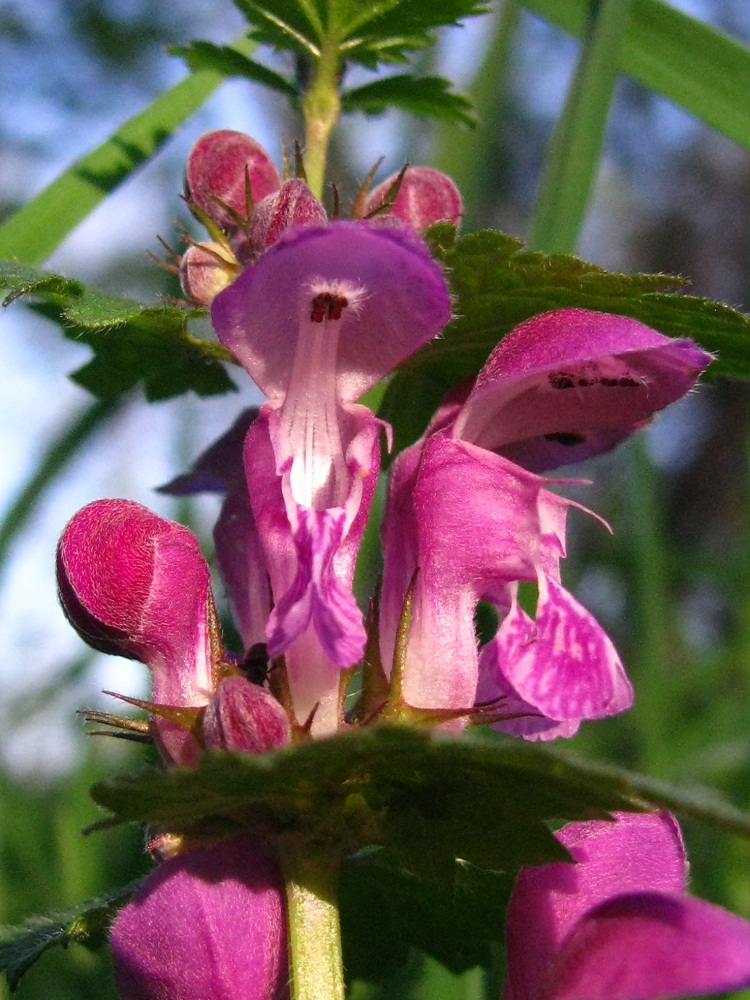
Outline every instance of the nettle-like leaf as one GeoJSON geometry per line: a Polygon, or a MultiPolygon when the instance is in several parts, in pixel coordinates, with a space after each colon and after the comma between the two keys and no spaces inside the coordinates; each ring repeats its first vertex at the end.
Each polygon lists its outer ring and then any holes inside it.
{"type": "Polygon", "coordinates": [[[216,342],[195,338],[188,332],[187,321],[199,313],[168,305],[149,307],[130,299],[104,293],[68,278],[12,262],[0,262],[0,287],[8,290],[4,305],[23,297],[31,297],[33,309],[58,324],[69,339],[86,343],[93,349],[94,358],[70,377],[101,399],[116,397],[141,384],[149,401],[168,399],[191,390],[201,396],[217,395],[232,390],[234,386],[221,362],[232,360],[231,355],[216,342]]]}
{"type": "Polygon", "coordinates": [[[450,885],[454,880],[456,859],[490,871],[516,872],[520,866],[564,859],[565,853],[550,831],[549,822],[605,817],[614,810],[643,810],[652,804],[668,806],[750,836],[750,817],[712,798],[701,798],[624,771],[569,758],[542,748],[494,739],[450,738],[404,727],[373,727],[260,755],[222,752],[205,753],[196,769],[122,777],[93,787],[93,799],[111,813],[104,825],[128,821],[157,823],[175,831],[198,831],[207,821],[215,830],[221,822],[255,826],[275,838],[294,835],[352,853],[374,845],[388,848],[406,872],[450,885]]]}
{"type": "Polygon", "coordinates": [[[750,317],[716,301],[680,294],[688,283],[679,277],[657,274],[614,274],[574,256],[527,251],[519,239],[490,229],[456,239],[454,227],[440,222],[425,234],[435,255],[444,262],[455,305],[455,318],[437,339],[421,348],[400,369],[390,383],[379,412],[395,426],[396,452],[418,438],[447,391],[462,379],[477,373],[496,344],[521,321],[547,310],[573,306],[631,316],[672,337],[690,336],[717,357],[709,373],[750,377],[750,317]]]}
{"type": "Polygon", "coordinates": [[[55,947],[65,947],[74,942],[94,948],[104,944],[114,915],[131,897],[140,883],[136,882],[108,892],[99,898],[86,901],[59,913],[34,917],[17,926],[0,927],[0,972],[5,973],[11,991],[15,990],[24,973],[47,951],[55,947]]]}
{"type": "Polygon", "coordinates": [[[317,58],[326,40],[332,40],[337,44],[346,60],[374,68],[380,63],[406,62],[411,52],[430,44],[434,30],[439,27],[456,24],[464,18],[486,12],[490,6],[481,0],[437,0],[428,4],[420,0],[378,0],[365,4],[357,0],[234,0],[253,26],[251,36],[255,41],[273,46],[277,49],[317,58]]]}
{"type": "Polygon", "coordinates": [[[413,77],[407,74],[398,74],[343,92],[341,96],[342,109],[347,112],[360,110],[368,114],[378,114],[394,107],[422,117],[429,117],[474,127],[475,123],[471,103],[465,98],[449,91],[450,82],[440,77],[413,77]]]}
{"type": "Polygon", "coordinates": [[[182,57],[193,72],[204,70],[212,70],[226,76],[239,76],[261,84],[295,100],[299,97],[298,89],[293,81],[279,73],[239,52],[233,47],[219,45],[205,41],[194,41],[187,47],[174,46],[168,48],[171,54],[182,57]]]}

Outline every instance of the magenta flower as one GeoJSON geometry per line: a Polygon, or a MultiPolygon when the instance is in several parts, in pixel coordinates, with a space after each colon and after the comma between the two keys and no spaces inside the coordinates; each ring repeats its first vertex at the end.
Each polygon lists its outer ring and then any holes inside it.
{"type": "Polygon", "coordinates": [[[565,553],[565,521],[570,502],[551,492],[539,471],[606,451],[646,422],[652,414],[688,391],[711,358],[690,341],[669,339],[629,318],[568,308],[538,316],[519,326],[496,348],[471,389],[459,394],[440,409],[425,438],[401,455],[393,467],[383,533],[386,563],[381,614],[381,654],[390,665],[404,598],[417,569],[404,686],[405,701],[417,707],[458,709],[501,699],[509,718],[498,726],[528,739],[573,735],[581,721],[620,712],[631,704],[632,692],[617,653],[597,622],[561,585],[559,564],[565,553]],[[477,655],[473,616],[479,599],[494,603],[502,619],[496,637],[477,655]],[[539,595],[534,620],[518,605],[517,592],[520,581],[536,582],[539,595]]]}
{"type": "Polygon", "coordinates": [[[326,226],[294,225],[212,303],[212,320],[222,342],[233,352],[269,398],[248,434],[245,446],[245,465],[253,511],[265,551],[275,603],[267,631],[270,656],[285,655],[295,709],[301,722],[315,709],[314,731],[321,733],[337,728],[338,670],[360,660],[365,640],[362,618],[351,591],[354,563],[378,473],[381,422],[354,401],[442,328],[450,317],[450,301],[443,276],[422,242],[408,229],[341,221],[326,226]]]}
{"type": "Polygon", "coordinates": [[[268,572],[263,549],[251,507],[243,463],[243,444],[248,431],[259,412],[253,408],[242,412],[229,430],[197,458],[190,471],[160,488],[160,492],[180,496],[204,492],[221,494],[225,497],[213,533],[216,557],[233,618],[246,650],[259,643],[265,643],[265,632],[272,605],[268,572]]]}
{"type": "MultiPolygon", "coordinates": [[[[193,534],[186,528],[158,516],[135,502],[124,500],[98,500],[86,506],[73,517],[64,530],[58,546],[57,575],[60,600],[71,623],[88,644],[101,651],[125,656],[145,663],[151,669],[153,702],[167,706],[195,709],[208,704],[218,683],[221,655],[208,568],[193,534]]],[[[192,764],[201,750],[190,731],[163,717],[155,722],[160,749],[169,763],[192,764]]]]}
{"type": "Polygon", "coordinates": [[[732,991],[750,986],[750,923],[722,909],[686,894],[687,863],[679,828],[670,814],[617,814],[615,823],[599,821],[570,824],[556,835],[578,864],[558,863],[522,869],[510,900],[507,918],[507,974],[504,1000],[646,1000],[732,991]]]}
{"type": "Polygon", "coordinates": [[[122,1000],[280,1000],[288,995],[283,890],[279,872],[252,836],[246,835],[205,848],[197,849],[162,862],[117,917],[110,935],[117,989],[122,1000]]]}
{"type": "Polygon", "coordinates": [[[153,727],[160,752],[168,765],[194,766],[203,748],[228,748],[260,753],[288,743],[291,725],[282,707],[267,691],[240,675],[223,647],[211,591],[208,567],[190,530],[156,515],[136,503],[124,500],[99,500],[80,510],[66,526],[58,547],[58,583],[61,602],[70,621],[85,640],[96,649],[137,659],[149,666],[152,677],[152,701],[148,704],[155,717],[153,727]]]}

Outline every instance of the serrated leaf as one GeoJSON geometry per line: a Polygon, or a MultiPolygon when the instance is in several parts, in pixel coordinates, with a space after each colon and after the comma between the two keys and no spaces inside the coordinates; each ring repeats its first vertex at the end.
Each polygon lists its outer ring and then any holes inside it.
{"type": "Polygon", "coordinates": [[[55,947],[66,947],[71,943],[80,943],[95,948],[105,941],[113,916],[131,897],[140,883],[136,882],[103,894],[100,898],[89,900],[59,913],[34,917],[17,926],[0,928],[0,971],[5,973],[11,991],[15,990],[24,973],[47,951],[55,947]]]}
{"type": "Polygon", "coordinates": [[[340,0],[334,6],[341,25],[340,35],[346,58],[372,67],[379,62],[405,62],[410,52],[434,42],[433,33],[437,28],[456,24],[468,17],[478,15],[489,11],[489,4],[480,0],[437,0],[426,4],[421,0],[376,0],[372,3],[363,4],[353,0],[340,0]]]}
{"type": "Polygon", "coordinates": [[[514,872],[522,865],[564,860],[565,854],[549,831],[549,822],[607,817],[613,811],[640,811],[657,805],[750,837],[750,817],[708,790],[683,789],[617,768],[574,758],[542,747],[503,740],[446,737],[404,727],[373,727],[260,755],[225,752],[206,752],[195,769],[174,769],[118,778],[97,785],[91,790],[95,801],[111,813],[104,825],[129,821],[159,823],[174,831],[195,831],[208,822],[214,830],[227,822],[261,828],[266,835],[305,837],[353,852],[375,845],[389,848],[406,869],[442,878],[441,872],[453,872],[456,857],[488,870],[514,872]]]}
{"type": "Polygon", "coordinates": [[[205,41],[193,41],[189,46],[183,47],[176,46],[169,48],[170,53],[182,57],[192,71],[211,70],[218,72],[227,77],[240,77],[254,81],[294,99],[298,97],[298,92],[293,82],[280,74],[240,53],[232,47],[218,45],[205,41]]]}
{"type": "Polygon", "coordinates": [[[290,51],[317,58],[326,40],[335,43],[345,59],[374,69],[381,62],[405,62],[411,52],[433,42],[432,34],[436,28],[457,23],[467,17],[485,12],[489,4],[475,0],[439,0],[425,5],[421,0],[376,0],[365,5],[359,0],[335,0],[325,3],[320,0],[234,0],[253,26],[252,36],[255,41],[270,45],[279,51],[290,51]]]}
{"type": "Polygon", "coordinates": [[[298,3],[293,0],[268,0],[264,3],[253,0],[234,0],[235,4],[253,26],[251,36],[255,42],[270,45],[278,51],[289,51],[309,56],[319,55],[325,32],[325,25],[321,16],[323,13],[314,0],[298,3]]]}
{"type": "Polygon", "coordinates": [[[360,110],[368,114],[378,114],[394,107],[422,117],[430,117],[474,127],[475,121],[471,111],[471,104],[467,99],[450,91],[450,82],[440,77],[414,77],[408,74],[401,74],[381,79],[354,89],[344,91],[341,96],[343,110],[347,112],[360,110]]]}
{"type": "Polygon", "coordinates": [[[34,310],[60,325],[66,337],[91,345],[94,358],[70,377],[97,396],[104,399],[119,396],[141,383],[148,400],[162,400],[190,391],[202,396],[221,394],[235,388],[221,362],[231,357],[217,342],[195,339],[186,328],[191,313],[174,306],[149,307],[130,299],[104,293],[71,279],[12,262],[0,262],[0,288],[8,289],[5,305],[23,296],[34,298],[34,310]]]}
{"type": "Polygon", "coordinates": [[[750,376],[750,317],[718,302],[676,293],[685,287],[683,279],[659,274],[617,275],[573,256],[526,251],[520,241],[502,232],[487,230],[452,241],[452,227],[440,223],[425,235],[444,263],[455,302],[455,317],[438,338],[423,347],[404,364],[388,386],[379,414],[394,425],[397,452],[421,433],[448,389],[462,379],[478,372],[497,343],[521,321],[547,310],[573,306],[631,316],[670,336],[691,336],[703,347],[718,354],[710,373],[750,376]]]}

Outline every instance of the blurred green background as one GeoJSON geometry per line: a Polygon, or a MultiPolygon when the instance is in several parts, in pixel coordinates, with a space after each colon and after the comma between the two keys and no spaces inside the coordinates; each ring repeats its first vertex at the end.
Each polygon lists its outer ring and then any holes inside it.
{"type": "MultiPolygon", "coordinates": [[[[85,654],[54,603],[53,554],[55,539],[73,510],[99,495],[127,495],[192,523],[210,550],[211,501],[175,506],[150,491],[174,475],[254,397],[249,385],[233,398],[176,401],[150,408],[139,398],[91,418],[89,397],[63,377],[87,359],[85,349],[62,341],[55,329],[16,306],[4,319],[0,435],[6,462],[0,482],[0,623],[0,923],[13,924],[34,913],[63,908],[148,870],[137,830],[79,835],[97,816],[86,790],[94,780],[142,759],[128,744],[85,738],[74,707],[113,708],[98,692],[103,687],[142,695],[145,670],[85,654]],[[86,413],[77,436],[68,431],[86,413]]],[[[750,808],[750,399],[746,383],[715,380],[672,409],[619,452],[575,471],[595,481],[574,495],[613,524],[613,537],[590,519],[573,517],[565,581],[608,630],[621,651],[636,690],[636,706],[625,717],[587,725],[571,748],[679,782],[712,784],[742,808],[750,808]]],[[[163,47],[199,36],[228,42],[242,25],[231,3],[166,5],[124,0],[38,0],[34,5],[0,4],[0,211],[7,216],[67,165],[145,105],[184,71],[163,47]]],[[[473,133],[394,115],[344,122],[334,147],[330,175],[338,181],[345,205],[372,163],[384,154],[383,177],[406,162],[435,164],[453,175],[466,197],[465,232],[491,225],[527,239],[544,155],[577,58],[578,42],[513,4],[497,3],[491,15],[444,34],[425,58],[477,103],[480,125],[473,133]]],[[[750,154],[626,77],[617,82],[595,188],[577,251],[610,269],[674,272],[691,278],[693,291],[750,310],[750,154]]],[[[157,252],[156,231],[175,243],[182,161],[193,140],[209,127],[231,127],[254,133],[274,154],[300,130],[281,103],[248,83],[228,84],[143,172],[96,212],[52,258],[60,271],[148,301],[178,291],[143,252],[157,252]]],[[[688,824],[694,891],[750,917],[750,843],[688,824]]],[[[22,982],[18,996],[57,999],[114,996],[107,956],[76,947],[46,956],[22,982]]],[[[750,12],[743,0],[697,0],[676,5],[748,44],[750,12]]],[[[432,965],[418,995],[442,998],[482,996],[482,982],[470,972],[458,981],[432,965]]]]}

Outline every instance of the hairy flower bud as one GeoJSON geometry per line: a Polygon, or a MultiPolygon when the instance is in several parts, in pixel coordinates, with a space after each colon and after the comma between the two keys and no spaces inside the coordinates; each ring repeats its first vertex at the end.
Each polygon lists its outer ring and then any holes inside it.
{"type": "MultiPolygon", "coordinates": [[[[391,216],[409,224],[420,233],[438,221],[446,221],[459,226],[462,213],[462,199],[457,187],[448,176],[433,168],[421,166],[410,166],[405,172],[400,184],[397,195],[390,210],[391,216]]],[[[381,205],[398,178],[398,174],[394,174],[371,192],[366,203],[366,214],[374,211],[381,205]]]]}
{"type": "Polygon", "coordinates": [[[203,735],[207,749],[243,750],[252,753],[263,753],[280,747],[289,742],[290,734],[289,720],[281,705],[268,691],[239,675],[222,680],[212,701],[206,708],[203,720],[203,735]]]}
{"type": "Polygon", "coordinates": [[[219,244],[213,241],[190,245],[180,261],[180,280],[183,291],[189,300],[199,306],[208,306],[216,295],[230,284],[236,277],[240,269],[236,260],[230,252],[219,244]]]}
{"type": "Polygon", "coordinates": [[[313,195],[304,181],[296,177],[284,182],[280,189],[264,198],[256,207],[250,220],[250,239],[254,249],[260,252],[276,242],[287,229],[294,225],[314,224],[323,225],[327,222],[326,212],[319,200],[313,195]]]}
{"type": "Polygon", "coordinates": [[[270,1000],[285,994],[286,962],[283,895],[279,873],[253,836],[245,835],[205,848],[196,849],[165,861],[153,872],[116,919],[110,934],[116,984],[120,1000],[229,1000],[270,1000]]]}
{"type": "Polygon", "coordinates": [[[252,204],[256,204],[281,186],[281,178],[277,169],[266,152],[255,140],[240,132],[229,130],[217,130],[202,135],[191,149],[187,160],[185,182],[189,200],[228,234],[238,229],[237,216],[246,220],[248,213],[246,183],[249,183],[252,204]]]}

